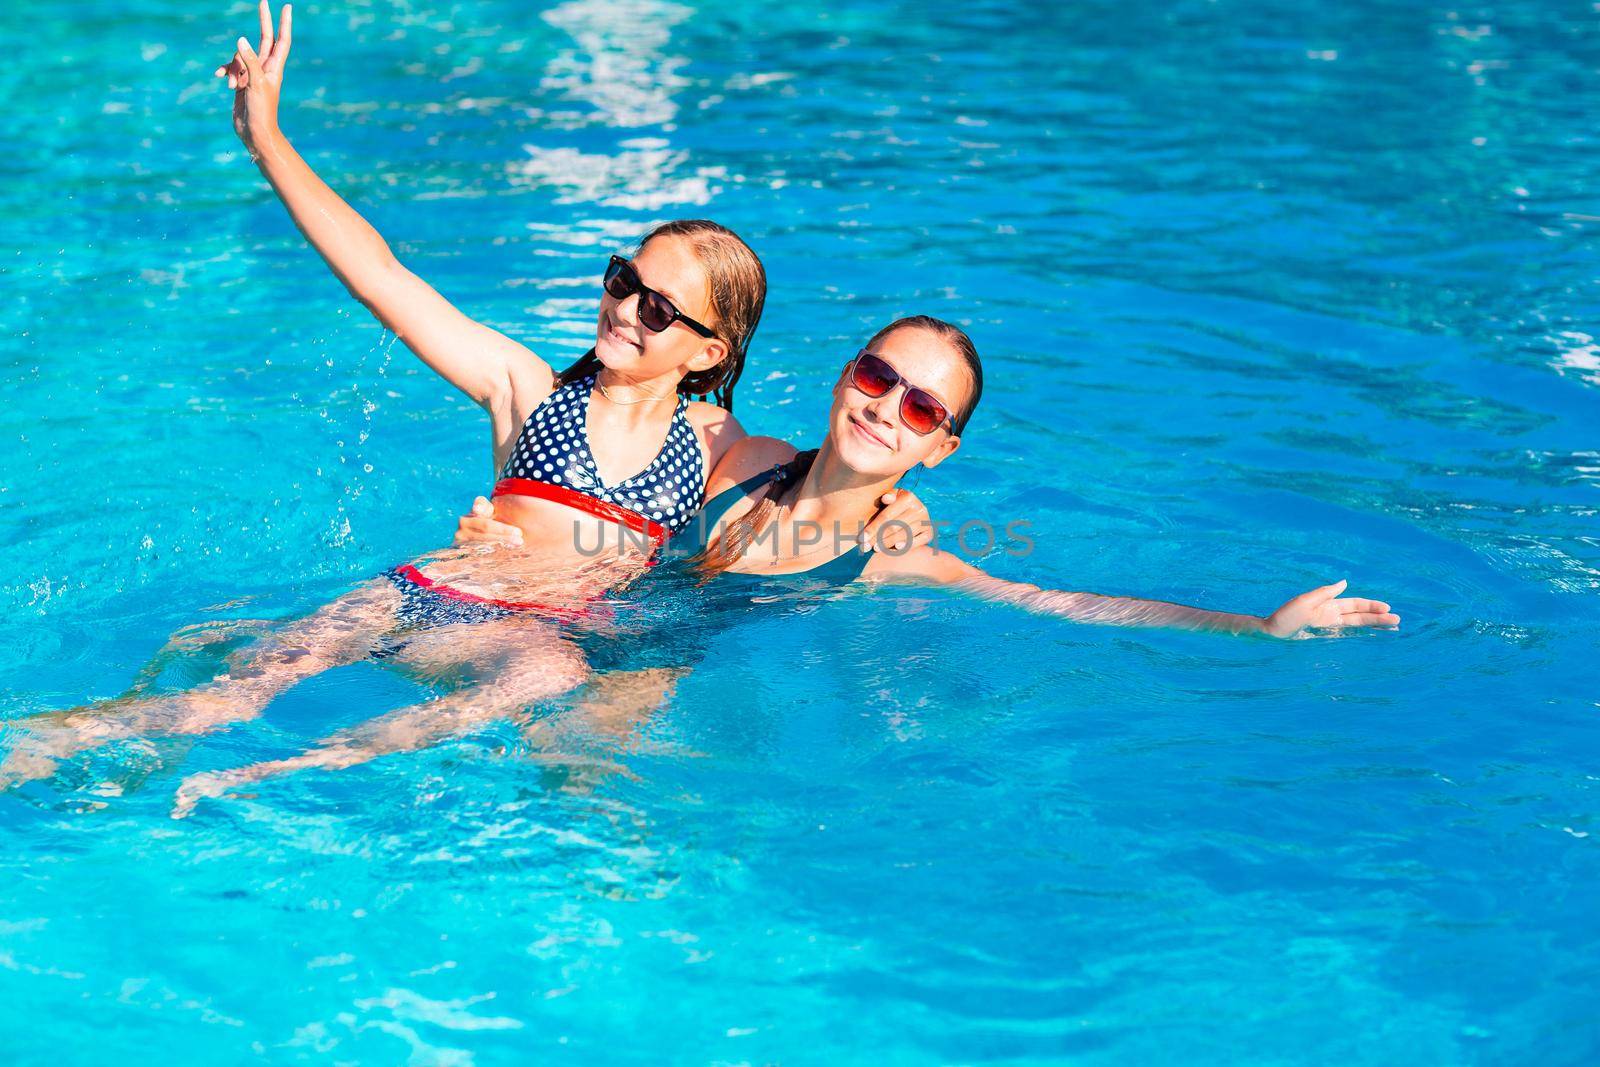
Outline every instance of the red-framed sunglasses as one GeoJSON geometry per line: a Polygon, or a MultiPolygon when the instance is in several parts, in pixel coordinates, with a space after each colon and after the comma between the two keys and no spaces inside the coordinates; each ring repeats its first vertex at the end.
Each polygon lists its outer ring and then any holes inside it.
{"type": "Polygon", "coordinates": [[[859,351],[851,365],[850,378],[852,385],[866,395],[873,398],[883,397],[901,383],[906,386],[899,405],[899,417],[906,426],[920,436],[926,436],[948,422],[951,434],[955,432],[953,416],[947,407],[930,393],[905,381],[898,371],[876,354],[864,349],[859,351]]]}
{"type": "Polygon", "coordinates": [[[708,339],[717,336],[713,330],[685,315],[667,297],[645,285],[631,263],[620,256],[612,255],[603,278],[603,285],[606,292],[619,301],[637,293],[640,297],[638,315],[640,323],[653,333],[665,332],[674,322],[681,322],[703,337],[708,339]]]}

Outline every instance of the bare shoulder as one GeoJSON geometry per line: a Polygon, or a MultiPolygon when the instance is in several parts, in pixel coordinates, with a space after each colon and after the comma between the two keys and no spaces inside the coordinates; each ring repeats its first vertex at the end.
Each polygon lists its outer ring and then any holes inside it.
{"type": "Polygon", "coordinates": [[[759,436],[744,436],[729,448],[715,468],[707,490],[708,496],[729,488],[776,464],[786,463],[796,455],[797,450],[787,442],[776,438],[759,436]]]}
{"type": "Polygon", "coordinates": [[[735,439],[747,436],[737,418],[729,410],[705,401],[691,400],[686,406],[685,413],[690,423],[697,430],[709,435],[731,435],[735,439]]]}
{"type": "Polygon", "coordinates": [[[686,406],[685,415],[701,441],[708,458],[708,470],[716,468],[730,448],[748,436],[736,417],[729,411],[717,405],[703,401],[690,401],[686,406]]]}

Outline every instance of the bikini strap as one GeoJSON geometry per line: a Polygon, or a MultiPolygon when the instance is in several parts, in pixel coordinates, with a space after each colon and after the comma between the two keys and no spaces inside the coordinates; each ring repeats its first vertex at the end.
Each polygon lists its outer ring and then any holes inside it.
{"type": "Polygon", "coordinates": [[[708,535],[736,503],[772,481],[782,466],[778,465],[771,469],[763,471],[723,491],[706,503],[696,521],[696,525],[708,535]]]}
{"type": "Polygon", "coordinates": [[[718,524],[733,506],[777,477],[782,463],[770,470],[765,470],[728,490],[723,490],[700,511],[709,521],[706,525],[707,530],[718,524]]]}

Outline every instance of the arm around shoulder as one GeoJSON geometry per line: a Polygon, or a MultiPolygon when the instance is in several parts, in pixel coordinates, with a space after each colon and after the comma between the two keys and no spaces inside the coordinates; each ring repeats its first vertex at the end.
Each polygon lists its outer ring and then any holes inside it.
{"type": "Polygon", "coordinates": [[[873,553],[863,574],[868,579],[908,584],[939,585],[955,585],[981,579],[998,582],[1003,580],[989,578],[984,572],[961,559],[956,555],[926,544],[904,551],[878,551],[873,553]]]}
{"type": "Polygon", "coordinates": [[[736,485],[777,464],[786,463],[797,454],[797,450],[787,442],[767,436],[743,436],[729,446],[715,465],[707,487],[708,498],[736,485]]]}

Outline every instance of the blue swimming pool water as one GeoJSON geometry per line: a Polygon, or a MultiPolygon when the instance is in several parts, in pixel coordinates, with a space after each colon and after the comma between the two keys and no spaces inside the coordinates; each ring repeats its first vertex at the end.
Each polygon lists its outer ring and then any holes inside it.
{"type": "MultiPolygon", "coordinates": [[[[532,750],[504,730],[338,774],[302,774],[174,823],[166,814],[183,775],[272,756],[426,693],[367,664],[304,685],[256,722],[196,740],[114,748],[0,800],[0,1041],[6,1062],[607,1063],[1592,1063],[1599,1048],[1600,608],[1596,141],[1600,29],[1590,5],[858,3],[830,7],[576,0],[534,13],[522,2],[350,2],[301,6],[282,122],[303,153],[448,296],[557,359],[582,351],[602,260],[660,217],[711,215],[741,231],[766,258],[773,290],[738,405],[752,430],[801,436],[820,423],[826,381],[877,324],[909,311],[968,323],[989,365],[989,389],[961,454],[916,486],[940,517],[1034,523],[1034,554],[988,561],[1009,578],[1265,613],[1290,594],[1342,576],[1405,614],[1403,632],[1288,643],[1082,628],[922,592],[635,611],[637,647],[695,667],[630,747],[578,736],[561,755],[532,750]]],[[[6,6],[0,142],[5,403],[0,406],[0,719],[121,693],[174,632],[192,639],[148,680],[169,688],[209,676],[243,620],[286,619],[445,539],[490,472],[483,418],[386,339],[303,246],[234,141],[213,68],[254,21],[249,6],[139,1],[6,6]]]]}

